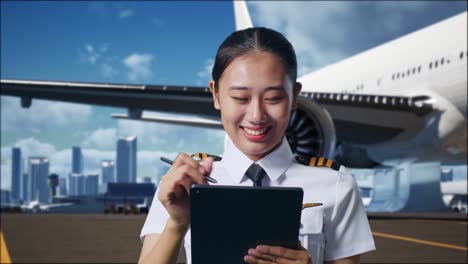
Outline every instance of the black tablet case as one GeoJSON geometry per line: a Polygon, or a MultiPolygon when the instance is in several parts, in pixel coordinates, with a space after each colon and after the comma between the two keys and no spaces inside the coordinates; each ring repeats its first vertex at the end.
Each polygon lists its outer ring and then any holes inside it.
{"type": "Polygon", "coordinates": [[[191,240],[192,264],[209,264],[213,263],[234,264],[244,263],[243,258],[247,253],[248,249],[253,248],[260,244],[293,248],[297,247],[303,196],[302,188],[280,187],[258,187],[193,185],[190,192],[191,206],[191,240]]]}

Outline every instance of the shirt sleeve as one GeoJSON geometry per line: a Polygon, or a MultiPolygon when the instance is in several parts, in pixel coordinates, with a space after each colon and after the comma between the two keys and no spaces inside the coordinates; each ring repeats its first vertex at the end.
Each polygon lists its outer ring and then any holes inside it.
{"type": "Polygon", "coordinates": [[[145,235],[150,234],[161,234],[163,231],[167,221],[169,219],[169,215],[167,211],[162,204],[158,198],[159,187],[153,198],[151,207],[148,214],[140,234],[140,240],[143,241],[145,235]]]}
{"type": "Polygon", "coordinates": [[[327,261],[335,260],[360,254],[368,251],[375,250],[375,246],[372,234],[370,228],[365,209],[362,202],[357,184],[355,180],[350,173],[344,172],[340,172],[336,184],[336,192],[335,209],[329,224],[324,230],[325,236],[325,254],[324,259],[327,261]]]}

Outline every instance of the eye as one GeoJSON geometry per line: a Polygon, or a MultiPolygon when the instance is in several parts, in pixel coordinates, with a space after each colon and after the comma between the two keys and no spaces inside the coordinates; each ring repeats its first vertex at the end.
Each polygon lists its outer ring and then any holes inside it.
{"type": "Polygon", "coordinates": [[[231,98],[232,98],[236,101],[243,103],[248,102],[248,98],[244,97],[239,97],[231,96],[231,98]]]}
{"type": "Polygon", "coordinates": [[[280,102],[283,98],[284,97],[276,96],[278,97],[274,97],[266,98],[265,100],[272,103],[280,102]]]}

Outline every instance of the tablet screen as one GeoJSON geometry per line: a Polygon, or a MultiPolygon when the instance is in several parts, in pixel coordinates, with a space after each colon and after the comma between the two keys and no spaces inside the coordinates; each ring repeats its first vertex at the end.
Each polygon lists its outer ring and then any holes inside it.
{"type": "Polygon", "coordinates": [[[247,253],[248,249],[255,248],[258,244],[296,248],[298,239],[302,206],[303,192],[301,188],[280,187],[261,187],[193,185],[191,191],[191,230],[192,264],[205,264],[216,263],[233,264],[244,263],[243,258],[247,253]]]}

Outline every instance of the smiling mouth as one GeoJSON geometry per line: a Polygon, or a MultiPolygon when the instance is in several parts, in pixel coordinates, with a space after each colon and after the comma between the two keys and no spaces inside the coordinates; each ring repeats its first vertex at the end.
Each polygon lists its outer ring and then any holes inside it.
{"type": "Polygon", "coordinates": [[[248,135],[257,136],[265,134],[265,132],[271,127],[266,127],[259,129],[250,129],[246,127],[242,127],[242,128],[248,135]]]}

